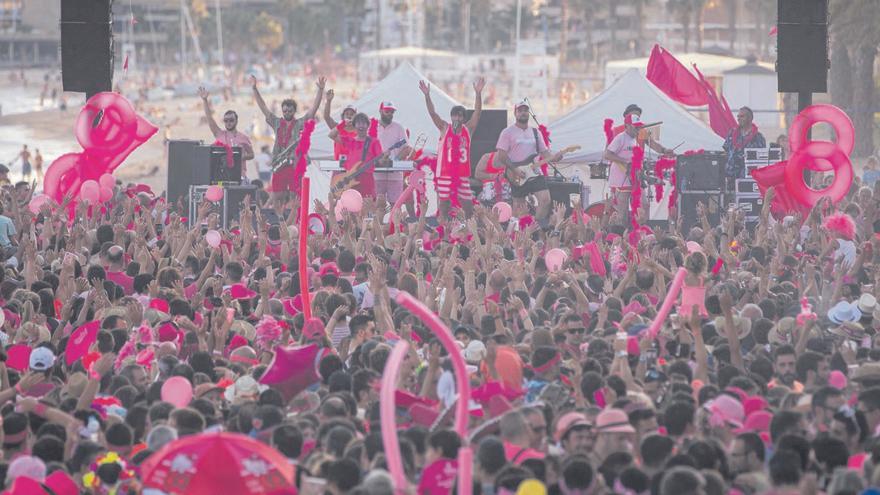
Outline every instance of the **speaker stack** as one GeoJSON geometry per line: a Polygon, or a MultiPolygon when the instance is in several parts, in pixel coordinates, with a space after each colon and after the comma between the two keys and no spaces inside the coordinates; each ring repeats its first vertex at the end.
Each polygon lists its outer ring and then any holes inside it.
{"type": "Polygon", "coordinates": [[[776,69],[778,76],[778,92],[813,93],[827,93],[827,77],[830,64],[828,54],[828,0],[778,0],[777,51],[776,69]]]}
{"type": "Polygon", "coordinates": [[[112,90],[114,55],[112,28],[112,0],[63,0],[61,4],[61,21],[60,25],[61,37],[62,83],[64,91],[86,93],[87,97],[99,92],[112,90]]]}
{"type": "Polygon", "coordinates": [[[682,231],[686,232],[692,228],[701,225],[697,207],[700,202],[704,205],[711,225],[718,225],[725,205],[724,196],[724,170],[726,163],[726,154],[722,152],[705,152],[700,154],[680,155],[677,160],[676,166],[677,192],[679,196],[678,203],[682,221],[682,231]]]}
{"type": "MultiPolygon", "coordinates": [[[[499,109],[485,109],[481,111],[480,119],[474,133],[471,137],[470,159],[472,174],[481,157],[485,154],[495,151],[498,139],[502,131],[508,126],[507,119],[507,110],[499,109]]],[[[474,111],[469,109],[466,113],[466,120],[470,118],[474,111]]]]}

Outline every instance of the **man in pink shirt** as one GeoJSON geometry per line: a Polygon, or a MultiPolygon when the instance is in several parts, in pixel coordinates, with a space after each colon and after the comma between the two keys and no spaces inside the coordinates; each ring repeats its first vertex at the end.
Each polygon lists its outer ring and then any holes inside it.
{"type": "Polygon", "coordinates": [[[134,279],[126,274],[124,270],[125,265],[124,260],[124,252],[123,248],[117,245],[113,245],[108,249],[106,258],[108,263],[106,271],[106,279],[115,283],[121,287],[125,295],[130,297],[134,292],[133,285],[134,279]]]}
{"type": "MultiPolygon", "coordinates": [[[[407,132],[401,124],[393,121],[394,115],[396,111],[396,106],[390,101],[380,102],[380,119],[377,131],[377,136],[384,152],[400,141],[408,141],[407,132]]],[[[408,144],[402,147],[392,151],[389,160],[401,159],[410,155],[412,149],[408,144]]]]}
{"type": "Polygon", "coordinates": [[[240,147],[242,152],[241,163],[241,169],[242,181],[248,183],[246,161],[254,158],[255,154],[250,139],[244,134],[237,130],[238,116],[236,112],[232,110],[227,110],[223,116],[223,120],[225,129],[221,129],[214,119],[208,92],[204,87],[199,87],[198,94],[202,99],[204,109],[208,124],[217,142],[229,150],[233,147],[240,147]]]}

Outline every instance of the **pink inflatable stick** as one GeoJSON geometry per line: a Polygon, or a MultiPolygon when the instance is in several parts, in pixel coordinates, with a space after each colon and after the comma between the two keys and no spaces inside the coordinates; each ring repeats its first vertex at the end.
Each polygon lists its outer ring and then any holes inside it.
{"type": "Polygon", "coordinates": [[[406,341],[399,340],[393,349],[386,363],[381,381],[380,400],[380,415],[382,439],[389,470],[397,493],[401,494],[405,492],[408,486],[402,462],[398,437],[395,406],[395,393],[397,389],[397,381],[401,365],[407,353],[409,345],[406,341]]]}
{"type": "Polygon", "coordinates": [[[395,229],[394,220],[400,208],[410,195],[415,191],[421,194],[425,194],[425,172],[419,169],[415,169],[409,176],[409,183],[391,208],[389,219],[389,233],[393,233],[395,229]]]}
{"type": "Polygon", "coordinates": [[[685,268],[681,267],[677,272],[668,291],[663,303],[654,319],[649,327],[648,334],[652,339],[656,338],[659,333],[660,329],[667,318],[672,308],[676,301],[684,281],[687,271],[685,268]]]}
{"type": "Polygon", "coordinates": [[[471,448],[467,446],[463,446],[459,449],[458,456],[458,478],[457,495],[471,495],[473,487],[472,483],[473,475],[472,471],[473,467],[473,452],[471,448]]]}
{"type": "Polygon", "coordinates": [[[307,271],[308,259],[308,251],[307,240],[309,231],[308,226],[309,219],[308,218],[310,191],[310,178],[303,176],[301,182],[299,220],[300,218],[299,237],[299,280],[303,312],[306,322],[311,316],[311,305],[309,291],[309,279],[307,271]]]}
{"type": "Polygon", "coordinates": [[[397,303],[405,307],[424,322],[433,332],[447,351],[452,362],[458,393],[454,425],[454,429],[465,442],[467,436],[467,430],[469,417],[468,410],[471,395],[469,382],[464,359],[460,350],[455,343],[452,332],[438,317],[419,301],[406,292],[400,291],[396,298],[397,303]]]}

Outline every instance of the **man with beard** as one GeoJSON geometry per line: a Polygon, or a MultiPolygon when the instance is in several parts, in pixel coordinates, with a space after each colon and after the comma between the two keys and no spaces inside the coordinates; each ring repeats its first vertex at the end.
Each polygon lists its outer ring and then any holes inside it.
{"type": "Polygon", "coordinates": [[[480,119],[482,104],[482,91],[485,86],[485,79],[481,77],[476,80],[473,85],[475,96],[474,111],[470,119],[465,122],[466,112],[464,106],[454,106],[450,112],[451,123],[446,122],[437,114],[430,96],[430,85],[424,81],[420,81],[420,89],[424,94],[428,112],[441,134],[441,140],[438,149],[438,157],[435,182],[438,198],[440,217],[446,218],[451,206],[462,208],[467,217],[473,213],[473,194],[469,183],[470,171],[470,153],[471,135],[475,130],[480,119]]]}
{"type": "MultiPolygon", "coordinates": [[[[377,135],[383,151],[387,151],[396,143],[402,140],[406,141],[408,139],[407,132],[399,123],[393,121],[394,115],[396,111],[396,107],[391,101],[384,101],[379,104],[380,118],[377,130],[377,135]]],[[[392,160],[409,156],[413,149],[408,144],[395,150],[392,150],[388,158],[392,160]]]]}
{"type": "MultiPolygon", "coordinates": [[[[286,99],[282,101],[282,119],[274,114],[267,106],[258,89],[256,76],[251,75],[251,83],[255,99],[259,108],[265,117],[267,123],[275,132],[275,141],[272,153],[272,165],[274,170],[268,190],[272,192],[276,204],[286,202],[289,192],[298,192],[302,177],[297,174],[296,165],[300,158],[295,153],[303,127],[306,121],[314,118],[322,100],[326,81],[325,77],[319,77],[316,83],[317,91],[312,107],[299,119],[295,118],[297,103],[292,99],[286,99]]],[[[300,174],[305,173],[303,169],[300,174]]]]}
{"type": "MultiPolygon", "coordinates": [[[[357,113],[353,119],[354,126],[356,130],[356,136],[352,138],[341,136],[337,129],[331,130],[329,134],[330,139],[343,145],[345,159],[341,165],[349,172],[363,163],[369,162],[378,157],[387,157],[389,153],[383,152],[379,140],[367,135],[370,127],[370,119],[365,113],[357,113]]],[[[366,171],[357,178],[358,184],[352,188],[357,190],[365,197],[375,197],[375,184],[372,164],[366,171]]]]}
{"type": "MultiPolygon", "coordinates": [[[[338,130],[341,137],[354,138],[357,134],[353,123],[353,119],[357,112],[356,108],[350,104],[343,109],[341,116],[342,122],[336,122],[331,115],[331,107],[335,94],[333,89],[327,91],[325,98],[325,105],[323,111],[323,118],[328,128],[338,130]]],[[[334,142],[334,160],[340,160],[343,153],[343,149],[341,144],[334,142]]]]}
{"type": "Polygon", "coordinates": [[[537,129],[529,126],[530,110],[529,103],[525,99],[515,106],[515,123],[502,131],[497,142],[493,167],[506,169],[511,184],[513,198],[518,201],[525,201],[528,196],[534,195],[537,203],[536,210],[536,218],[543,227],[548,224],[552,206],[551,199],[546,179],[541,170],[540,163],[557,161],[562,157],[562,153],[551,155],[537,129]]]}
{"type": "Polygon", "coordinates": [[[774,370],[775,376],[771,384],[776,385],[783,385],[797,392],[803,391],[803,385],[796,381],[796,353],[794,348],[789,344],[778,347],[774,355],[774,370]]]}
{"type": "Polygon", "coordinates": [[[205,114],[209,126],[215,139],[217,140],[215,144],[222,146],[229,150],[233,147],[241,147],[242,152],[241,163],[241,173],[243,182],[247,183],[246,161],[254,158],[255,154],[250,139],[244,134],[237,130],[238,116],[236,112],[232,110],[228,110],[224,113],[223,120],[225,129],[221,129],[214,119],[211,105],[208,99],[210,95],[206,88],[200,86],[198,93],[202,100],[205,114]]]}

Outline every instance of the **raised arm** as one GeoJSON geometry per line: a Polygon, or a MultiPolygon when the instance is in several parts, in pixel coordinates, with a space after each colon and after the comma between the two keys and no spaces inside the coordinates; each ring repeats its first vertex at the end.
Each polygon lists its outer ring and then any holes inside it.
{"type": "Polygon", "coordinates": [[[436,127],[442,132],[445,130],[448,124],[437,114],[433,103],[430,96],[430,85],[424,81],[420,81],[419,87],[425,96],[426,107],[429,114],[436,127]]]}
{"type": "Polygon", "coordinates": [[[334,90],[331,89],[326,92],[325,100],[325,104],[323,110],[323,118],[328,128],[333,129],[337,127],[338,123],[332,118],[331,113],[331,107],[332,101],[334,97],[334,90]]]}
{"type": "Polygon", "coordinates": [[[475,95],[474,111],[466,126],[471,134],[474,132],[478,124],[481,115],[482,105],[482,91],[485,86],[485,78],[479,77],[473,84],[475,95]]]}
{"type": "Polygon", "coordinates": [[[203,87],[199,87],[198,94],[202,98],[203,106],[207,121],[210,128],[215,137],[223,131],[216,122],[213,116],[213,112],[209,100],[209,94],[207,90],[203,87]]]}
{"type": "Polygon", "coordinates": [[[316,85],[317,89],[315,98],[312,106],[303,117],[307,120],[315,118],[320,105],[323,98],[326,81],[325,77],[322,76],[317,79],[316,85]]]}
{"type": "Polygon", "coordinates": [[[256,102],[261,112],[262,112],[266,119],[271,119],[275,116],[273,114],[267,106],[258,89],[257,85],[257,81],[256,76],[252,75],[250,76],[252,88],[256,102]]]}

